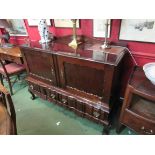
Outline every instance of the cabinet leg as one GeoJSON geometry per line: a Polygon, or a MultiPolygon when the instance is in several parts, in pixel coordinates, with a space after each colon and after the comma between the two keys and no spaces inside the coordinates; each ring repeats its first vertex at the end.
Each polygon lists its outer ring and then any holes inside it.
{"type": "Polygon", "coordinates": [[[111,129],[111,125],[108,125],[104,127],[102,133],[104,135],[109,135],[110,129],[111,129]]]}
{"type": "Polygon", "coordinates": [[[120,124],[116,127],[116,133],[119,134],[120,134],[125,127],[124,125],[120,124]]]}
{"type": "Polygon", "coordinates": [[[31,92],[32,91],[28,89],[29,93],[32,95],[31,98],[33,100],[36,98],[34,94],[31,92]]]}

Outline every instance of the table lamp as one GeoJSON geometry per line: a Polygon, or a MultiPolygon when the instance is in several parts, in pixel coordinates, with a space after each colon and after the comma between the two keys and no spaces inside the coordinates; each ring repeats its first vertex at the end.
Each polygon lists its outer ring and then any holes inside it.
{"type": "Polygon", "coordinates": [[[75,19],[70,20],[72,21],[73,27],[73,39],[68,45],[74,49],[76,49],[81,42],[78,42],[76,32],[76,21],[78,20],[75,19]]]}
{"type": "Polygon", "coordinates": [[[105,25],[105,39],[104,44],[100,47],[103,49],[105,49],[110,48],[110,47],[107,41],[108,35],[108,28],[110,24],[109,25],[109,20],[107,18],[105,25]]]}
{"type": "Polygon", "coordinates": [[[0,19],[0,29],[2,29],[2,35],[0,35],[1,43],[3,47],[2,41],[3,42],[4,39],[4,43],[9,43],[10,36],[6,29],[7,28],[11,28],[11,26],[7,20],[5,19],[0,19]]]}

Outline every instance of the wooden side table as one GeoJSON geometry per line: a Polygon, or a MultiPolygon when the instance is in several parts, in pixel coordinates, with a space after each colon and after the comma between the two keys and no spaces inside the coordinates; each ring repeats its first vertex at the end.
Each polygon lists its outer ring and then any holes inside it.
{"type": "Polygon", "coordinates": [[[129,82],[126,92],[125,97],[122,108],[119,123],[120,123],[118,129],[117,127],[117,132],[120,133],[122,126],[126,126],[135,131],[139,134],[155,134],[155,85],[152,84],[146,77],[142,68],[136,67],[132,76],[129,82]]]}

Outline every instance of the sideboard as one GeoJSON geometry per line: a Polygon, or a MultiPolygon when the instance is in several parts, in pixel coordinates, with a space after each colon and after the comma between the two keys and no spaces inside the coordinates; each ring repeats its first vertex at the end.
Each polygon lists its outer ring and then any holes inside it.
{"type": "Polygon", "coordinates": [[[110,117],[113,105],[118,103],[115,102],[119,97],[120,87],[120,75],[122,64],[122,60],[126,52],[126,48],[119,46],[112,46],[108,49],[100,49],[102,42],[92,39],[82,37],[82,44],[80,44],[76,50],[68,46],[68,44],[71,40],[71,38],[64,37],[57,39],[49,44],[42,44],[42,45],[37,42],[33,42],[28,46],[22,46],[20,47],[24,61],[28,74],[27,79],[29,87],[29,91],[32,95],[32,99],[35,99],[35,95],[40,97],[51,102],[67,108],[73,111],[82,117],[84,117],[96,122],[104,125],[104,133],[108,134],[109,130],[110,123],[110,117]]]}

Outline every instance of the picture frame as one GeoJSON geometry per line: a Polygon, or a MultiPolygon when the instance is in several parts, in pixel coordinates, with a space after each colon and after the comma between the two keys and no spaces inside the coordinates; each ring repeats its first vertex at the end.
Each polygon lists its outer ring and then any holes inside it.
{"type": "MultiPolygon", "coordinates": [[[[93,37],[95,37],[104,38],[105,36],[105,25],[107,21],[106,19],[93,19],[93,37]]],[[[109,19],[108,22],[109,26],[108,27],[108,38],[110,38],[110,35],[111,31],[110,33],[111,29],[111,19],[109,19]]]]}
{"type": "Polygon", "coordinates": [[[28,36],[27,30],[23,19],[8,19],[8,21],[12,28],[7,28],[8,32],[9,32],[10,36],[28,36]]]}
{"type": "Polygon", "coordinates": [[[155,19],[122,19],[121,22],[119,36],[119,40],[134,41],[138,42],[142,42],[155,43],[155,19]]]}
{"type": "MultiPolygon", "coordinates": [[[[71,19],[54,19],[54,26],[58,28],[73,28],[73,25],[71,19]]],[[[77,20],[76,23],[76,28],[80,28],[80,20],[77,20]]]]}
{"type": "MultiPolygon", "coordinates": [[[[29,27],[30,26],[38,26],[39,20],[40,19],[27,19],[29,27]]],[[[51,26],[51,22],[50,19],[46,19],[46,22],[48,26],[51,26]]]]}

